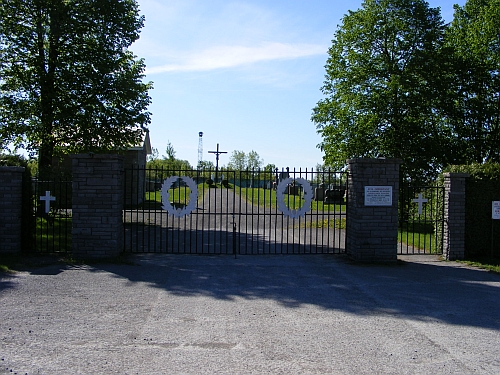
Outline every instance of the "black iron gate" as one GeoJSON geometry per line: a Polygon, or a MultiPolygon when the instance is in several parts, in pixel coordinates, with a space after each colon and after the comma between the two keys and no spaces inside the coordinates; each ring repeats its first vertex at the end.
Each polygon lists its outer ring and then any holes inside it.
{"type": "Polygon", "coordinates": [[[444,226],[444,187],[440,186],[414,186],[407,184],[402,184],[400,188],[399,207],[398,250],[398,254],[442,254],[443,248],[444,226]]]}
{"type": "Polygon", "coordinates": [[[72,225],[72,182],[66,179],[55,179],[48,181],[34,179],[31,183],[31,196],[29,197],[32,201],[30,205],[33,215],[33,236],[32,240],[35,251],[45,253],[67,253],[71,251],[72,241],[71,233],[72,225]]]}
{"type": "Polygon", "coordinates": [[[346,209],[347,176],[345,172],[322,171],[282,170],[257,171],[130,169],[125,171],[125,207],[124,214],[125,236],[125,252],[191,253],[196,254],[320,254],[345,252],[345,238],[344,234],[346,209]]]}

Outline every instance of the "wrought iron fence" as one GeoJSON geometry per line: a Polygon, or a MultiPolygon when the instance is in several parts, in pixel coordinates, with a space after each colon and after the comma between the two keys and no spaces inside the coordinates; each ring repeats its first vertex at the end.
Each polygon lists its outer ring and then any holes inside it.
{"type": "Polygon", "coordinates": [[[414,186],[403,183],[400,189],[399,208],[398,254],[441,254],[443,250],[444,220],[444,187],[438,186],[414,186]]]}
{"type": "Polygon", "coordinates": [[[72,206],[72,182],[64,180],[42,181],[36,179],[32,181],[32,200],[34,228],[33,242],[36,251],[44,253],[66,253],[71,251],[72,206]]]}
{"type": "Polygon", "coordinates": [[[347,176],[345,172],[303,170],[247,170],[241,171],[219,170],[186,170],[142,169],[125,170],[125,252],[165,252],[174,253],[243,254],[339,253],[345,251],[344,234],[346,207],[347,176]]]}

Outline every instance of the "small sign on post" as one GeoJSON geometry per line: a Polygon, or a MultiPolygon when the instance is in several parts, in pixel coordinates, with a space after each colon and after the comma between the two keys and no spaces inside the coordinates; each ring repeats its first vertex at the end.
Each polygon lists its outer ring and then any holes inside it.
{"type": "MultiPolygon", "coordinates": [[[[492,201],[492,219],[495,220],[500,220],[500,201],[492,201]]],[[[491,241],[490,256],[493,257],[494,237],[494,223],[492,220],[491,235],[491,241]]]]}
{"type": "Polygon", "coordinates": [[[500,220],[500,201],[492,201],[492,219],[495,220],[500,220]]]}

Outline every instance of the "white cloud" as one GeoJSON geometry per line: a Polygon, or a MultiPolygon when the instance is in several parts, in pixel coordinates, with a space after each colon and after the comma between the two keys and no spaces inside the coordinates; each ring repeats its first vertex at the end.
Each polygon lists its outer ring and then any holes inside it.
{"type": "Polygon", "coordinates": [[[189,54],[175,62],[169,63],[163,65],[147,68],[146,74],[155,74],[169,72],[207,71],[224,68],[231,68],[254,63],[274,60],[293,59],[310,56],[325,54],[327,49],[325,46],[313,44],[266,43],[257,47],[235,46],[222,46],[212,47],[200,52],[189,54]]]}

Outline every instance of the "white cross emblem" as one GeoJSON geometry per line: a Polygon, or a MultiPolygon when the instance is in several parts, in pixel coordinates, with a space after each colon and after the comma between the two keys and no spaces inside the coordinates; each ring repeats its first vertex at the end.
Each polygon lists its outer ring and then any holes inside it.
{"type": "Polygon", "coordinates": [[[422,211],[423,203],[427,203],[428,201],[428,199],[426,199],[422,198],[422,194],[420,192],[417,199],[413,199],[414,204],[415,203],[418,203],[418,214],[421,215],[422,213],[422,211]]]}
{"type": "Polygon", "coordinates": [[[45,196],[40,196],[40,200],[43,201],[45,201],[45,213],[48,214],[50,210],[50,202],[56,200],[56,198],[50,195],[50,191],[46,191],[45,194],[45,196]]]}

